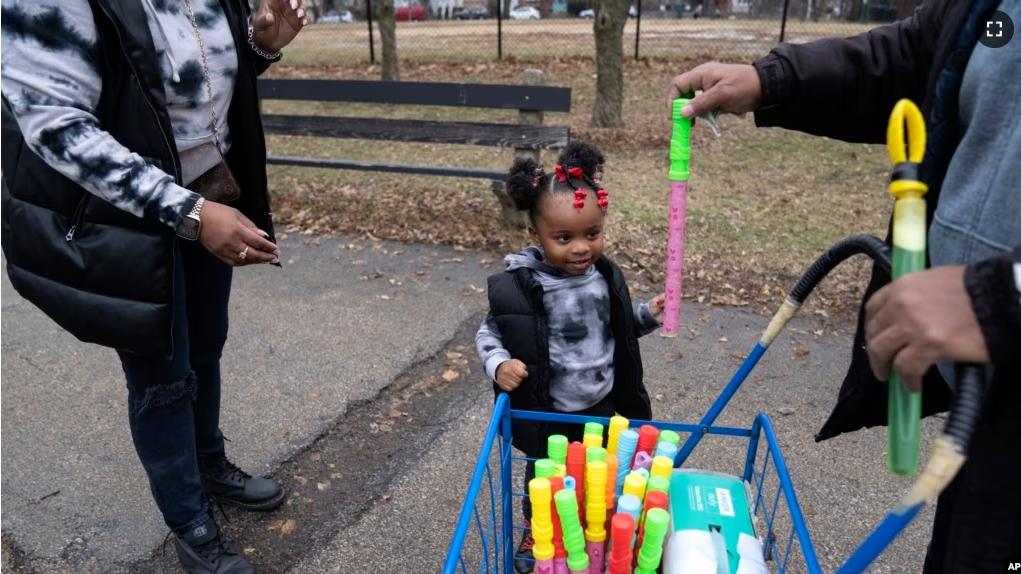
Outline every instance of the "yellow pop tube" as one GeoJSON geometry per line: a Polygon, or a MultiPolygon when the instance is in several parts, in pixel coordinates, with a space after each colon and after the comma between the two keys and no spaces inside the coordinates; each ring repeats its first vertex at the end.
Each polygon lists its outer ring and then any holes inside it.
{"type": "Polygon", "coordinates": [[[623,489],[623,494],[630,494],[636,497],[640,502],[644,502],[647,483],[646,479],[641,475],[635,472],[631,472],[626,476],[623,489]]]}
{"type": "Polygon", "coordinates": [[[608,457],[616,457],[617,446],[621,432],[628,428],[629,420],[621,416],[617,415],[612,417],[609,422],[608,433],[608,440],[606,449],[608,457]]]}

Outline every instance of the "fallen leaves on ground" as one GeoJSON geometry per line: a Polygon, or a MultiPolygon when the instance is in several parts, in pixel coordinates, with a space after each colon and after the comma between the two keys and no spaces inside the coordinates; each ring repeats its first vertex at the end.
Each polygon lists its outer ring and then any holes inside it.
{"type": "Polygon", "coordinates": [[[293,519],[288,519],[286,520],[276,520],[271,523],[268,529],[271,531],[278,530],[280,531],[280,537],[287,536],[293,533],[296,527],[296,521],[293,519]]]}
{"type": "MultiPolygon", "coordinates": [[[[693,182],[687,216],[683,287],[685,299],[701,303],[775,310],[799,277],[824,248],[849,232],[883,234],[889,214],[888,202],[866,199],[871,188],[882,189],[889,174],[883,150],[773,130],[755,130],[750,121],[728,118],[720,124],[726,135],[717,138],[706,129],[693,128],[693,182]],[[820,199],[824,190],[844,203],[820,199]],[[811,160],[800,156],[803,149],[813,154],[811,160]]],[[[666,277],[662,251],[666,243],[665,203],[655,191],[665,179],[671,129],[660,111],[659,95],[670,78],[690,63],[651,59],[625,63],[627,123],[619,128],[603,129],[590,127],[593,58],[560,58],[539,63],[509,59],[499,63],[434,62],[401,64],[403,81],[462,81],[466,72],[479,83],[518,84],[524,68],[540,66],[556,84],[573,87],[572,113],[550,115],[545,123],[570,126],[572,138],[595,142],[608,157],[607,177],[620,210],[607,220],[606,254],[620,265],[637,291],[659,293],[666,277]]],[[[499,270],[503,256],[530,243],[525,231],[504,224],[498,204],[486,181],[271,166],[271,193],[281,238],[298,232],[316,235],[346,234],[364,237],[378,252],[380,240],[450,245],[457,252],[483,251],[480,266],[499,270]]],[[[804,307],[820,318],[854,319],[871,266],[865,261],[852,260],[837,267],[814,291],[804,307]]],[[[474,163],[461,157],[474,147],[425,144],[420,149],[388,142],[355,142],[359,149],[398,155],[373,160],[447,165],[474,163]],[[419,149],[414,160],[405,159],[409,149],[419,149]]],[[[359,79],[376,79],[367,65],[329,65],[313,67],[287,66],[270,70],[271,77],[359,79]]],[[[285,146],[288,154],[328,157],[341,140],[271,136],[272,152],[285,146]]],[[[415,113],[468,114],[461,121],[516,121],[517,111],[482,110],[428,111],[388,107],[385,114],[413,118],[415,113]]],[[[490,164],[470,166],[507,168],[510,150],[475,151],[471,158],[485,157],[490,164]]],[[[351,241],[341,247],[353,255],[364,251],[363,245],[351,241]]],[[[555,152],[543,152],[543,162],[555,159],[555,152]]],[[[346,108],[323,106],[322,114],[346,108]]],[[[427,276],[425,271],[412,271],[411,278],[427,276]]],[[[468,258],[458,257],[449,260],[459,264],[468,258]]],[[[273,113],[286,113],[287,108],[274,108],[273,113]]],[[[358,258],[351,265],[366,264],[358,258]]]]}

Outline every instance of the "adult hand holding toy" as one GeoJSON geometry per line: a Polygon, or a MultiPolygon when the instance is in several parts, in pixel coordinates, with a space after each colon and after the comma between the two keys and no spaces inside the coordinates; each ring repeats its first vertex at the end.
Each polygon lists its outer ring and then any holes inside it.
{"type": "Polygon", "coordinates": [[[692,98],[680,110],[681,116],[690,120],[714,110],[735,114],[739,114],[753,111],[758,107],[761,100],[761,87],[757,71],[751,64],[727,64],[711,62],[700,65],[672,79],[668,88],[667,101],[667,116],[673,118],[673,102],[680,97],[688,97],[692,98]],[[702,90],[702,93],[696,95],[696,90],[702,90]]]}

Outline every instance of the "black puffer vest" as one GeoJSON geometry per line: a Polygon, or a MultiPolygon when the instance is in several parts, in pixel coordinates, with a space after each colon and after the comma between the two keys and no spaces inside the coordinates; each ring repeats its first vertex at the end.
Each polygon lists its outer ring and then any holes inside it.
{"type": "MultiPolygon", "coordinates": [[[[500,332],[504,346],[511,356],[525,364],[529,374],[519,387],[509,394],[512,409],[551,412],[553,408],[549,390],[550,383],[548,331],[547,316],[543,302],[543,289],[527,267],[489,276],[488,284],[490,312],[500,332]]],[[[632,304],[624,276],[618,267],[603,255],[596,263],[597,270],[608,280],[611,305],[611,326],[615,340],[613,397],[617,414],[628,418],[647,420],[651,418],[651,403],[643,382],[643,369],[632,304]]],[[[546,458],[546,424],[532,421],[513,421],[512,426],[513,445],[530,457],[546,458]]],[[[503,392],[494,382],[492,387],[497,396],[503,392]]]]}
{"type": "MultiPolygon", "coordinates": [[[[172,229],[158,222],[138,218],[109,204],[50,167],[28,147],[6,101],[2,117],[2,239],[9,277],[16,291],[81,341],[146,355],[170,357],[172,350],[173,277],[178,238],[172,229]]],[[[97,28],[103,90],[97,110],[101,127],[129,149],[180,180],[180,163],[167,110],[164,87],[146,17],[140,0],[90,0],[97,28]]],[[[237,81],[228,118],[233,144],[226,158],[243,192],[233,205],[273,237],[265,164],[266,148],[258,107],[257,77],[270,63],[250,50],[247,41],[248,6],[246,0],[219,0],[232,28],[238,59],[237,81]]]]}

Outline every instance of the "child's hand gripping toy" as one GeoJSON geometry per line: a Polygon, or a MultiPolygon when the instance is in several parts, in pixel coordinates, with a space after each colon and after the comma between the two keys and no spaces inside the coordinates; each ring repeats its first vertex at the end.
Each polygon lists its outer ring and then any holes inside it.
{"type": "MultiPolygon", "coordinates": [[[[928,187],[919,180],[919,165],[924,155],[926,135],[924,120],[920,111],[911,100],[902,99],[894,106],[888,126],[887,140],[890,156],[894,167],[889,192],[895,198],[893,218],[893,252],[891,276],[894,281],[905,274],[926,269],[926,203],[924,197],[928,187]]],[[[888,468],[895,474],[914,475],[918,466],[921,411],[921,393],[907,391],[895,370],[889,376],[888,399],[888,468]]]]}

